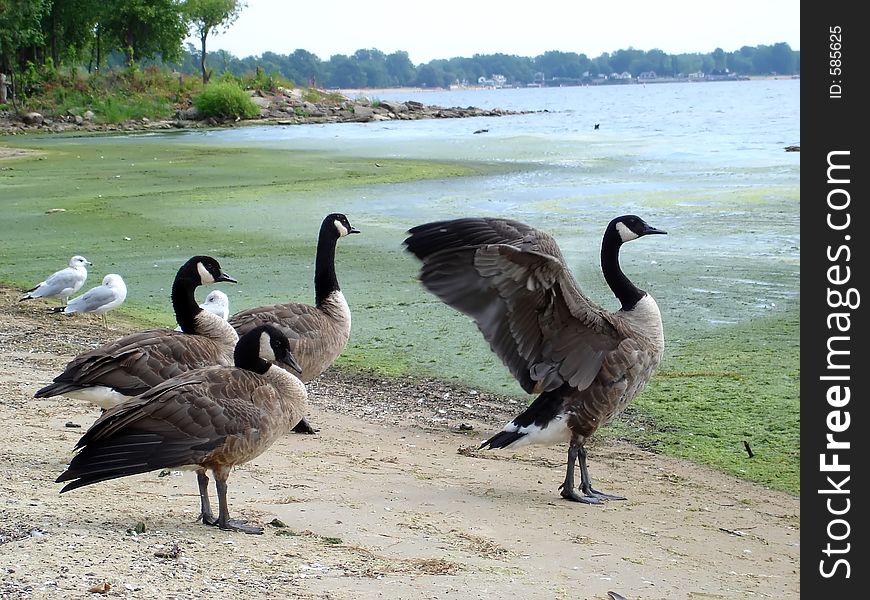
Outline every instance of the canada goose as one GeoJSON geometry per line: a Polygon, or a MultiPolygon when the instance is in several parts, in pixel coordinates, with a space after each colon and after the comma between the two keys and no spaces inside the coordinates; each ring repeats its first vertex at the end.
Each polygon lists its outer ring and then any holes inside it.
{"type": "MultiPolygon", "coordinates": [[[[287,303],[261,306],[236,313],[230,317],[229,322],[240,335],[264,323],[273,323],[288,337],[293,354],[303,368],[300,378],[304,383],[318,376],[329,367],[344,349],[348,341],[351,328],[351,315],[349,307],[339,285],[335,270],[335,252],[337,240],[342,237],[360,232],[351,226],[346,216],[339,213],[332,213],[324,218],[319,231],[315,262],[315,304],[287,303]]],[[[304,419],[294,431],[313,433],[312,429],[304,419]]]]}
{"type": "Polygon", "coordinates": [[[157,384],[191,369],[214,365],[232,365],[233,349],[238,339],[234,329],[224,320],[200,308],[194,297],[194,291],[198,286],[218,282],[237,282],[223,271],[216,259],[206,256],[195,256],[188,260],[178,271],[173,284],[171,298],[177,321],[185,331],[179,332],[164,328],[148,330],[131,334],[75,357],[52,383],[36,392],[35,397],[44,398],[60,395],[91,402],[105,409],[143,392],[157,384]]]}
{"type": "Polygon", "coordinates": [[[24,296],[19,299],[19,301],[38,298],[59,298],[65,307],[68,297],[78,291],[83,285],[87,278],[87,266],[93,264],[82,256],[77,255],[70,258],[68,267],[54,273],[45,280],[26,292],[24,296]]]}
{"type": "MultiPolygon", "coordinates": [[[[229,315],[229,300],[227,295],[223,292],[219,290],[212,290],[206,297],[203,303],[198,304],[201,308],[209,312],[218,316],[224,320],[227,320],[229,315]]],[[[181,331],[181,327],[177,326],[174,330],[181,331]]]]}
{"type": "Polygon", "coordinates": [[[488,342],[526,392],[540,394],[524,412],[479,446],[493,448],[517,447],[528,444],[569,442],[566,477],[560,489],[564,498],[593,505],[607,499],[625,499],[594,490],[587,471],[585,442],[597,429],[617,415],[646,384],[661,359],[665,345],[660,310],[652,297],[638,288],[621,272],[618,257],[622,243],[650,234],[665,234],[632,214],[613,219],[605,230],[601,250],[602,273],[622,307],[613,313],[597,305],[582,293],[552,236],[512,219],[469,218],[425,224],[410,229],[405,248],[423,261],[420,278],[423,285],[450,306],[472,317],[488,342]],[[574,464],[579,458],[582,496],[574,490],[574,464]]]}
{"type": "Polygon", "coordinates": [[[289,372],[271,365],[275,364],[300,370],[289,349],[287,337],[272,325],[265,325],[251,330],[239,340],[234,352],[234,366],[213,366],[187,371],[105,412],[80,439],[76,446],[79,451],[55,482],[69,482],[62,488],[61,493],[98,482],[164,468],[192,468],[196,470],[201,502],[200,518],[204,524],[256,534],[264,530],[230,519],[227,500],[227,479],[233,466],[250,461],[268,449],[277,438],[288,432],[304,413],[307,397],[305,385],[289,372]],[[210,508],[207,470],[211,470],[215,479],[219,505],[219,516],[215,519],[210,508]]]}
{"type": "Polygon", "coordinates": [[[101,285],[93,287],[81,295],[68,302],[66,306],[52,308],[51,311],[65,314],[86,313],[99,314],[102,318],[104,327],[108,329],[106,313],[122,304],[127,297],[127,287],[121,276],[116,274],[108,274],[103,279],[101,285]]]}

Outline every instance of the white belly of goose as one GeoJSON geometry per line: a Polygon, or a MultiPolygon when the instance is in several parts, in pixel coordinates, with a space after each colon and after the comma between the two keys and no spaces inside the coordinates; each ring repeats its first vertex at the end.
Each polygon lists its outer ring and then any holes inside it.
{"type": "Polygon", "coordinates": [[[89,402],[105,410],[113,407],[131,398],[131,397],[118,392],[114,389],[106,386],[98,385],[63,392],[63,395],[70,398],[89,402]]]}
{"type": "Polygon", "coordinates": [[[503,428],[503,431],[519,433],[523,435],[515,441],[504,447],[511,448],[518,448],[530,445],[552,445],[569,442],[571,437],[571,432],[568,426],[568,418],[570,416],[566,413],[560,413],[548,423],[545,428],[535,424],[523,427],[518,427],[513,421],[503,428]]]}

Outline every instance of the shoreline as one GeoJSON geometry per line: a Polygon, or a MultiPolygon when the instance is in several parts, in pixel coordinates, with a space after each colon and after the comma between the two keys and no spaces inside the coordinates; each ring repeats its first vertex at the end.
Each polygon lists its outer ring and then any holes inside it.
{"type": "Polygon", "coordinates": [[[465,107],[429,105],[416,101],[374,101],[364,96],[351,97],[342,93],[338,99],[329,97],[330,91],[322,100],[315,102],[305,101],[297,89],[289,90],[280,88],[275,92],[251,91],[251,101],[261,109],[259,115],[246,119],[228,119],[204,118],[195,107],[177,108],[174,117],[155,119],[145,118],[128,120],[120,123],[102,123],[94,119],[93,112],[88,119],[70,115],[44,115],[34,111],[27,113],[13,114],[9,111],[0,112],[0,137],[32,133],[86,132],[105,133],[200,128],[224,128],[254,125],[290,125],[375,122],[384,121],[480,117],[495,117],[536,112],[509,110],[498,108],[487,109],[470,106],[465,107]]]}
{"type": "MultiPolygon", "coordinates": [[[[412,100],[379,101],[378,94],[410,94],[444,92],[488,92],[504,90],[547,89],[536,86],[520,87],[453,86],[449,89],[414,87],[382,88],[346,88],[322,91],[340,94],[344,99],[334,103],[324,102],[313,104],[301,101],[297,90],[280,90],[272,95],[254,91],[251,95],[261,110],[260,116],[238,121],[198,118],[191,108],[177,110],[173,118],[138,119],[115,123],[105,123],[64,115],[45,116],[35,112],[14,114],[10,111],[0,112],[0,138],[33,132],[42,133],[80,132],[85,133],[110,133],[194,128],[222,128],[251,125],[293,125],[443,118],[459,118],[524,114],[543,111],[527,110],[484,109],[473,106],[468,107],[428,105],[412,100]]],[[[718,83],[729,79],[701,81],[663,79],[644,82],[634,80],[630,83],[573,85],[564,87],[590,87],[679,83],[718,83]]],[[[800,76],[752,76],[747,80],[794,80],[800,76]]]]}
{"type": "MultiPolygon", "coordinates": [[[[355,95],[362,96],[381,93],[385,94],[449,92],[470,92],[527,89],[546,89],[550,88],[559,89],[566,87],[599,87],[603,85],[642,85],[646,83],[707,83],[718,82],[719,80],[706,80],[694,81],[687,78],[676,79],[663,77],[660,81],[652,80],[644,82],[633,81],[627,84],[585,84],[558,86],[509,86],[499,87],[467,85],[469,86],[456,85],[446,88],[406,87],[386,88],[339,88],[332,90],[346,96],[351,97],[355,95]]],[[[800,75],[753,75],[746,78],[736,79],[732,81],[758,81],[791,80],[800,79],[800,75]]],[[[724,79],[720,81],[729,81],[729,79],[724,79]]]]}

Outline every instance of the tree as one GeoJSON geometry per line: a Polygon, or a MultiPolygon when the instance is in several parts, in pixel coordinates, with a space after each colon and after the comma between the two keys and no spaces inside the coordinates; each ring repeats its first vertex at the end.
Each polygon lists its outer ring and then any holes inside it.
{"type": "Polygon", "coordinates": [[[200,63],[203,84],[207,84],[210,77],[206,62],[207,53],[206,46],[207,37],[220,28],[226,30],[238,17],[241,11],[246,5],[237,0],[185,0],[184,11],[194,31],[201,41],[200,63]]]}
{"type": "Polygon", "coordinates": [[[182,41],[187,34],[187,27],[180,0],[105,0],[104,10],[99,27],[101,34],[111,47],[124,51],[126,64],[131,66],[135,58],[151,57],[160,54],[164,60],[172,60],[180,55],[182,41]]]}
{"type": "Polygon", "coordinates": [[[330,58],[329,73],[327,83],[329,87],[346,88],[359,88],[366,87],[367,83],[365,71],[361,67],[358,61],[354,60],[348,56],[339,54],[340,55],[334,55],[330,58]]]}
{"type": "Polygon", "coordinates": [[[288,58],[288,64],[287,71],[282,74],[286,77],[300,86],[311,85],[315,86],[323,73],[322,61],[315,55],[303,49],[297,49],[288,58]]]}
{"type": "MultiPolygon", "coordinates": [[[[0,73],[8,73],[12,74],[13,93],[12,97],[13,105],[17,109],[15,90],[16,86],[13,69],[16,65],[18,55],[22,49],[35,46],[41,44],[43,40],[40,26],[40,21],[49,8],[49,0],[0,0],[0,73]]],[[[5,101],[6,95],[5,82],[2,82],[4,89],[1,95],[5,101]]]]}
{"type": "Polygon", "coordinates": [[[394,85],[401,86],[407,86],[412,84],[416,77],[416,71],[406,51],[398,51],[386,56],[385,62],[386,70],[394,85]]]}
{"type": "Polygon", "coordinates": [[[18,55],[22,49],[38,45],[43,43],[43,37],[41,27],[41,20],[50,8],[50,0],[0,0],[0,72],[5,72],[15,66],[18,55]]]}
{"type": "Polygon", "coordinates": [[[718,47],[711,54],[713,62],[713,67],[715,70],[722,71],[726,68],[726,56],[724,50],[718,47]]]}
{"type": "Polygon", "coordinates": [[[422,87],[437,88],[448,88],[452,79],[450,75],[443,68],[437,61],[431,61],[430,63],[421,65],[417,72],[417,85],[422,87]]]}
{"type": "Polygon", "coordinates": [[[52,60],[55,65],[61,64],[63,54],[73,59],[79,59],[91,40],[93,29],[97,19],[98,10],[98,0],[52,0],[42,22],[42,31],[52,60]]]}

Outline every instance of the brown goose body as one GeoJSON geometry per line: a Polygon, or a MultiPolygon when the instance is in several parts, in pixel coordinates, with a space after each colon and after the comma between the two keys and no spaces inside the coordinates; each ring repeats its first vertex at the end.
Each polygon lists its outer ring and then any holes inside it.
{"type": "Polygon", "coordinates": [[[605,278],[622,305],[619,311],[609,312],[585,296],[568,268],[555,240],[544,232],[517,221],[489,218],[472,218],[426,224],[411,229],[405,247],[423,261],[420,278],[424,286],[444,302],[471,317],[496,353],[526,392],[540,394],[526,410],[480,446],[493,448],[516,447],[532,443],[569,443],[568,468],[562,491],[563,497],[591,504],[615,497],[594,490],[587,474],[585,442],[598,428],[620,413],[648,382],[664,353],[664,338],[660,311],[654,299],[631,283],[618,266],[618,250],[624,242],[649,234],[662,233],[631,214],[612,220],[604,234],[601,257],[605,278]],[[582,497],[573,488],[574,462],[580,460],[582,497]]]}
{"type": "Polygon", "coordinates": [[[239,312],[230,317],[229,322],[240,336],[255,327],[264,324],[272,324],[279,328],[288,338],[294,355],[303,369],[300,378],[303,382],[308,382],[323,373],[343,351],[349,339],[351,328],[351,313],[341,290],[332,291],[320,304],[287,303],[262,306],[239,312]]]}
{"type": "MultiPolygon", "coordinates": [[[[351,328],[351,314],[349,306],[340,288],[335,270],[335,252],[338,238],[360,232],[351,226],[346,216],[339,213],[332,213],[324,218],[319,232],[315,260],[315,305],[295,302],[275,304],[257,307],[237,312],[228,319],[240,336],[260,325],[271,324],[280,329],[288,338],[293,355],[302,367],[301,380],[306,383],[323,373],[343,351],[349,339],[351,328]]],[[[315,433],[315,429],[304,418],[293,431],[300,433],[315,433]]]]}
{"type": "Polygon", "coordinates": [[[201,256],[191,258],[179,270],[173,285],[172,299],[177,319],[186,325],[186,333],[167,329],[153,329],[131,334],[75,357],[51,383],[36,392],[35,397],[42,398],[60,395],[88,401],[106,409],[137,395],[164,381],[189,370],[214,365],[233,365],[233,350],[239,337],[233,328],[221,318],[201,309],[194,300],[194,289],[202,284],[223,281],[236,282],[233,278],[224,273],[215,259],[201,256]]]}
{"type": "Polygon", "coordinates": [[[233,466],[250,461],[266,451],[276,439],[288,432],[304,415],[307,398],[305,385],[289,371],[297,365],[290,354],[286,338],[274,328],[267,326],[253,330],[239,341],[235,355],[235,366],[212,366],[188,371],[161,383],[142,394],[106,411],[83,436],[76,446],[79,450],[57,482],[70,481],[61,492],[103,481],[164,468],[193,468],[197,471],[201,497],[202,520],[207,524],[257,533],[261,532],[230,520],[226,500],[226,481],[233,466]],[[220,517],[216,520],[211,512],[207,489],[207,469],[215,475],[220,505],[220,517]],[[277,368],[272,364],[288,364],[288,370],[277,368]]]}

